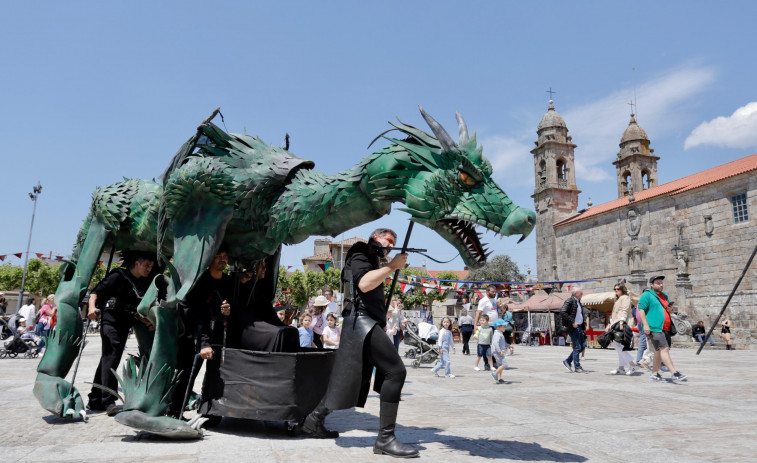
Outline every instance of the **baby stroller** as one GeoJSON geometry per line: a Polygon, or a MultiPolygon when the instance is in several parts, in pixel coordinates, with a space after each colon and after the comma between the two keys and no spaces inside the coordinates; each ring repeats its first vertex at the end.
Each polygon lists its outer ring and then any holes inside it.
{"type": "Polygon", "coordinates": [[[418,334],[418,330],[417,325],[413,322],[408,320],[404,334],[404,343],[412,347],[405,352],[405,357],[414,359],[411,365],[413,368],[417,368],[422,364],[426,364],[435,363],[438,358],[438,353],[429,342],[421,338],[418,334]]]}
{"type": "Polygon", "coordinates": [[[6,358],[4,357],[14,358],[19,354],[23,354],[25,358],[37,358],[39,355],[38,341],[31,338],[22,338],[20,334],[16,334],[0,348],[0,358],[6,358]]]}
{"type": "Polygon", "coordinates": [[[8,338],[12,336],[13,332],[8,323],[3,317],[0,317],[0,340],[3,340],[8,338]]]}

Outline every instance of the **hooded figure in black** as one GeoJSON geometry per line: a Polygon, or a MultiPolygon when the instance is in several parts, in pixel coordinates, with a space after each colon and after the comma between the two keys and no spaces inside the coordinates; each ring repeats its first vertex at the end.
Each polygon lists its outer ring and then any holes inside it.
{"type": "Polygon", "coordinates": [[[381,263],[388,253],[384,247],[395,247],[396,233],[388,229],[378,229],[372,233],[368,243],[358,243],[351,248],[346,257],[342,277],[345,287],[345,298],[344,319],[341,338],[327,392],[322,402],[303,422],[302,431],[318,438],[337,438],[339,433],[325,429],[324,419],[333,410],[364,406],[369,392],[372,372],[376,369],[374,390],[380,394],[380,431],[374,447],[374,453],[400,457],[420,456],[417,450],[398,441],[394,434],[399,401],[406,374],[406,369],[393,344],[383,331],[386,321],[386,306],[383,287],[384,280],[397,270],[405,267],[407,254],[399,254],[387,263],[381,263]]]}

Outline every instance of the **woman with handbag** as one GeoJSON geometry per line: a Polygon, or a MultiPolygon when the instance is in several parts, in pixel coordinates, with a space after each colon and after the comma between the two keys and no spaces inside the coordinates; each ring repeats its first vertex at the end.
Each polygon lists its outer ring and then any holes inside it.
{"type": "MultiPolygon", "coordinates": [[[[614,290],[616,295],[616,301],[614,305],[610,321],[606,329],[608,332],[613,326],[619,334],[617,338],[622,339],[622,334],[626,328],[631,311],[631,300],[627,289],[624,284],[619,283],[614,286],[614,290]]],[[[636,364],[630,354],[624,350],[624,345],[615,338],[611,343],[618,355],[618,367],[610,372],[612,375],[624,374],[630,376],[637,368],[636,364]]]]}

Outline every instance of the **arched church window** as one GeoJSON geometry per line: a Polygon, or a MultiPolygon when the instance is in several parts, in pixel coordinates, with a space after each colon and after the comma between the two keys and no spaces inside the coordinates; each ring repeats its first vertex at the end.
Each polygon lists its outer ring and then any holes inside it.
{"type": "Polygon", "coordinates": [[[651,180],[650,175],[648,171],[644,170],[643,172],[642,170],[642,185],[643,189],[647,189],[651,187],[651,180]]]}
{"type": "Polygon", "coordinates": [[[622,184],[624,192],[624,195],[628,195],[628,189],[631,183],[631,172],[627,171],[623,173],[622,178],[622,184]]]}
{"type": "Polygon", "coordinates": [[[567,175],[566,162],[562,159],[561,159],[556,162],[557,178],[559,180],[565,180],[567,175]]]}

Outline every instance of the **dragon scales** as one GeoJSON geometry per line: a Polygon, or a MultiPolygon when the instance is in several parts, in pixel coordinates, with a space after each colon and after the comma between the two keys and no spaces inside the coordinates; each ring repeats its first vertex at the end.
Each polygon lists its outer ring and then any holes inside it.
{"type": "Polygon", "coordinates": [[[181,326],[176,308],[207,267],[223,242],[240,265],[253,265],[266,257],[280,254],[281,245],[298,243],[313,235],[336,235],[389,213],[393,202],[403,202],[413,221],[431,228],[455,247],[467,265],[474,267],[485,263],[488,253],[476,227],[482,227],[506,236],[521,234],[521,241],[532,231],[536,214],[515,205],[492,179],[492,168],[458,114],[459,142],[455,142],[443,127],[420,108],[434,135],[400,122],[380,135],[391,143],[367,157],[351,169],[330,176],[313,171],[314,163],[296,157],[285,149],[267,145],[257,137],[226,133],[210,122],[218,110],[199,126],[196,134],[181,147],[162,176],[162,181],[127,180],[95,190],[91,210],[82,228],[55,296],[59,307],[58,322],[39,365],[34,393],[42,406],[59,417],[85,416],[83,401],[77,390],[65,378],[77,355],[82,336],[82,318],[77,309],[104,248],[159,251],[171,276],[157,275],[137,310],[156,327],[152,346],[140,346],[142,352],[149,352],[149,358],[128,358],[119,380],[123,388],[124,411],[115,417],[120,423],[172,437],[189,438],[202,436],[200,428],[163,415],[176,379],[177,336],[181,326]],[[402,139],[386,135],[395,129],[402,139]]]}

